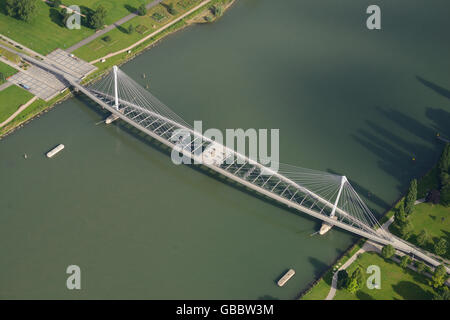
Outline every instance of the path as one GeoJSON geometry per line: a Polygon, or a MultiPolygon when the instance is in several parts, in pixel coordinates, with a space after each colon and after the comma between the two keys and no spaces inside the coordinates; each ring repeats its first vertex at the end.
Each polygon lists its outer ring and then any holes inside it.
{"type": "MultiPolygon", "coordinates": [[[[361,254],[365,252],[376,252],[381,253],[382,246],[374,243],[369,240],[367,240],[360,249],[343,264],[333,275],[330,290],[325,300],[332,300],[336,293],[337,288],[338,272],[345,269],[353,263],[359,256],[361,254]]],[[[394,221],[394,216],[392,216],[380,227],[384,230],[388,232],[389,231],[389,227],[394,221]]],[[[425,202],[425,199],[418,199],[415,203],[415,205],[425,202]]],[[[409,268],[417,272],[416,268],[410,264],[408,267],[409,268]]],[[[397,251],[397,254],[403,257],[404,253],[397,251]]],[[[391,258],[397,262],[401,261],[396,257],[391,258]]],[[[447,286],[450,286],[450,279],[448,279],[446,283],[447,286]]],[[[425,275],[431,278],[432,275],[426,273],[425,275]]]]}
{"type": "Polygon", "coordinates": [[[14,119],[16,116],[24,110],[35,101],[39,98],[36,96],[35,96],[32,98],[26,103],[18,108],[18,110],[12,114],[9,118],[7,118],[4,122],[0,123],[0,128],[4,126],[14,119]]]}
{"type": "Polygon", "coordinates": [[[126,48],[109,54],[101,58],[94,60],[89,63],[94,64],[100,61],[128,51],[149,39],[157,34],[173,25],[201,7],[209,3],[212,0],[205,0],[195,7],[188,11],[182,15],[159,29],[136,42],[132,45],[126,48]]]}
{"type": "MultiPolygon", "coordinates": [[[[101,36],[119,26],[127,22],[133,18],[139,15],[136,14],[138,13],[131,13],[103,29],[88,37],[82,40],[81,41],[65,50],[66,51],[70,53],[74,51],[101,36]]],[[[157,5],[164,0],[155,0],[146,5],[147,10],[157,5]]]]}
{"type": "Polygon", "coordinates": [[[1,91],[7,88],[13,84],[13,83],[7,81],[7,82],[4,83],[0,85],[0,91],[1,91]]]}

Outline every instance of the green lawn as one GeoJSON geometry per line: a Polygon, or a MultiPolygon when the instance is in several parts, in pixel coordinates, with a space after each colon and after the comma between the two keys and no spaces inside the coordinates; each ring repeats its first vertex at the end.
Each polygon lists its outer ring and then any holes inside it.
{"type": "Polygon", "coordinates": [[[0,102],[1,100],[0,109],[0,122],[3,122],[5,120],[13,113],[23,104],[25,103],[33,97],[33,95],[27,91],[17,86],[13,85],[1,91],[0,92],[0,102]]]}
{"type": "Polygon", "coordinates": [[[101,4],[107,11],[106,23],[107,25],[111,24],[124,17],[131,13],[135,12],[142,3],[147,4],[151,1],[149,0],[86,0],[78,0],[74,1],[68,0],[63,0],[62,3],[67,6],[74,5],[78,5],[81,9],[82,13],[88,8],[94,11],[101,4]]]}
{"type": "Polygon", "coordinates": [[[345,289],[337,290],[334,300],[369,300],[373,299],[378,300],[430,300],[433,296],[433,289],[428,284],[428,278],[409,269],[402,269],[399,265],[392,261],[385,261],[378,253],[369,252],[361,254],[358,258],[347,270],[350,275],[359,263],[365,272],[368,266],[373,265],[379,266],[381,271],[381,289],[368,289],[365,283],[362,289],[355,294],[352,294],[345,289]]]}
{"type": "Polygon", "coordinates": [[[103,36],[78,49],[73,53],[78,57],[87,61],[91,61],[102,57],[108,54],[125,48],[129,46],[160,28],[164,25],[175,19],[193,7],[201,2],[201,0],[193,0],[190,6],[186,8],[181,7],[175,0],[165,0],[163,4],[173,3],[177,11],[177,14],[173,16],[169,14],[164,6],[160,4],[149,10],[145,16],[138,16],[119,27],[109,32],[103,36]],[[127,30],[130,24],[145,31],[142,34],[136,31],[131,34],[128,34],[127,30]],[[152,17],[155,13],[167,17],[159,22],[152,17]],[[108,35],[112,41],[107,42],[103,39],[108,35]]]}
{"type": "Polygon", "coordinates": [[[10,17],[5,14],[5,1],[0,0],[0,29],[2,34],[44,55],[49,53],[59,47],[63,49],[67,48],[95,32],[93,30],[83,27],[79,30],[71,30],[61,25],[60,19],[56,17],[55,10],[42,1],[37,1],[37,14],[30,22],[26,22],[10,17]]]}
{"type": "MultiPolygon", "coordinates": [[[[422,230],[425,230],[429,235],[431,240],[426,245],[422,246],[426,251],[434,252],[433,243],[441,238],[445,238],[449,244],[450,242],[450,207],[445,207],[441,205],[433,205],[429,203],[423,203],[415,206],[414,211],[410,216],[410,220],[413,226],[413,235],[407,240],[410,242],[418,246],[417,237],[422,230]]],[[[390,225],[390,231],[395,234],[399,235],[394,225],[390,225]]],[[[450,258],[449,250],[447,250],[447,254],[443,256],[448,259],[450,258]]]]}
{"type": "MultiPolygon", "coordinates": [[[[78,30],[70,30],[62,25],[56,9],[52,8],[42,1],[37,1],[37,15],[28,23],[5,15],[5,0],[0,0],[0,33],[44,55],[49,53],[57,48],[65,49],[87,37],[96,31],[83,26],[78,30]]],[[[73,2],[67,1],[63,1],[68,5],[75,4],[81,7],[82,11],[87,10],[82,7],[94,9],[101,3],[107,10],[108,14],[106,20],[106,24],[110,24],[125,16],[135,9],[141,2],[140,0],[130,0],[98,1],[82,0],[73,2]]]]}
{"type": "Polygon", "coordinates": [[[343,264],[360,249],[365,241],[360,239],[354,246],[350,248],[346,254],[336,262],[333,269],[330,269],[308,292],[301,297],[301,300],[324,300],[328,294],[331,286],[332,278],[334,271],[336,270],[343,264]]]}
{"type": "MultiPolygon", "coordinates": [[[[0,62],[0,73],[2,73],[3,74],[5,78],[7,78],[12,75],[16,73],[17,71],[17,70],[2,62],[0,62]]],[[[0,84],[2,84],[2,82],[0,79],[0,84]]]]}

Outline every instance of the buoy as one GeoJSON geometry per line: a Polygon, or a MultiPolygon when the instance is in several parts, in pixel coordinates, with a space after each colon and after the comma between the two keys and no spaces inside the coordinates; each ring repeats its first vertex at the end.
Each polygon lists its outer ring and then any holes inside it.
{"type": "Polygon", "coordinates": [[[415,161],[416,160],[414,156],[412,159],[412,161],[415,161]]]}
{"type": "Polygon", "coordinates": [[[24,155],[24,159],[27,159],[27,154],[25,153],[24,155]]]}

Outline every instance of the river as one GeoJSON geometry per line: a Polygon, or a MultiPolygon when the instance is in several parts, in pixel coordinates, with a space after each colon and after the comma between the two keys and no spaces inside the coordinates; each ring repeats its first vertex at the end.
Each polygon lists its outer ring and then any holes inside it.
{"type": "MultiPolygon", "coordinates": [[[[256,197],[223,180],[188,166],[174,166],[164,149],[118,124],[107,126],[99,122],[105,117],[96,106],[81,96],[66,101],[0,141],[0,298],[17,299],[40,298],[85,299],[293,299],[327,268],[356,238],[335,228],[325,236],[310,236],[321,226],[318,221],[256,197]],[[66,287],[66,267],[77,264],[81,269],[82,289],[69,291],[66,287]],[[275,282],[289,267],[296,270],[295,276],[281,289],[275,282]],[[60,142],[67,147],[51,160],[44,153],[60,142]]],[[[379,217],[406,189],[410,179],[421,175],[436,162],[441,146],[434,137],[437,132],[449,134],[450,66],[448,32],[450,25],[446,1],[434,1],[432,6],[423,1],[401,0],[382,4],[382,31],[370,31],[365,27],[366,9],[373,1],[291,0],[238,0],[217,23],[190,27],[165,39],[159,44],[120,68],[142,85],[149,84],[151,92],[187,121],[202,120],[204,128],[280,128],[280,162],[309,168],[345,174],[379,217]]]]}

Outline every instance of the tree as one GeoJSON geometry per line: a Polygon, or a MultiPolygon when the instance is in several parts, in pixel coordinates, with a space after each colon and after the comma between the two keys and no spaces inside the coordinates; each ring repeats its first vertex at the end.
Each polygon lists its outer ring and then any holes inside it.
{"type": "Polygon", "coordinates": [[[166,5],[167,11],[172,15],[176,15],[177,13],[177,12],[174,7],[173,3],[170,3],[166,5]]]}
{"type": "Polygon", "coordinates": [[[346,289],[351,293],[355,293],[362,288],[364,282],[363,271],[359,264],[348,280],[346,289]]]}
{"type": "Polygon", "coordinates": [[[339,289],[344,288],[348,281],[348,277],[349,277],[347,272],[345,269],[343,270],[338,271],[337,278],[337,288],[339,289]]]}
{"type": "Polygon", "coordinates": [[[59,8],[62,3],[62,1],[60,0],[53,0],[53,3],[52,1],[51,6],[55,8],[59,8]]]}
{"type": "Polygon", "coordinates": [[[440,193],[440,203],[446,206],[450,206],[450,143],[447,143],[440,158],[438,165],[440,181],[440,186],[441,188],[440,193]]]}
{"type": "Polygon", "coordinates": [[[423,246],[427,244],[430,238],[428,234],[425,230],[422,230],[417,237],[417,243],[421,246],[423,246]]]}
{"type": "Polygon", "coordinates": [[[37,0],[5,0],[5,7],[7,15],[17,18],[24,21],[30,21],[34,17],[37,8],[36,3],[37,0]]]}
{"type": "Polygon", "coordinates": [[[219,17],[222,15],[223,11],[222,7],[218,5],[213,5],[210,9],[214,16],[219,17]]]}
{"type": "Polygon", "coordinates": [[[147,11],[147,9],[144,3],[140,5],[137,11],[138,15],[142,16],[146,15],[147,11]]]}
{"type": "Polygon", "coordinates": [[[442,188],[440,194],[440,203],[445,206],[450,206],[450,182],[443,187],[442,188]]]}
{"type": "Polygon", "coordinates": [[[105,8],[101,5],[99,5],[95,11],[89,18],[89,25],[92,27],[90,28],[99,29],[103,27],[105,23],[105,19],[107,15],[107,12],[105,8]]]}
{"type": "Polygon", "coordinates": [[[424,262],[422,261],[417,261],[416,264],[417,272],[422,273],[425,271],[426,266],[424,262]]]}
{"type": "Polygon", "coordinates": [[[431,285],[435,288],[439,288],[440,287],[446,282],[447,278],[447,272],[445,267],[442,264],[437,267],[436,268],[432,276],[432,281],[431,285]]]}
{"type": "Polygon", "coordinates": [[[411,260],[409,256],[408,255],[404,255],[401,260],[400,265],[403,268],[405,268],[410,264],[411,260]]]}
{"type": "Polygon", "coordinates": [[[441,175],[446,173],[448,174],[450,170],[450,143],[447,143],[440,158],[438,165],[439,172],[441,180],[441,184],[448,184],[448,181],[445,181],[447,179],[441,175]],[[442,182],[442,178],[444,178],[444,182],[443,180],[442,182]]]}
{"type": "Polygon", "coordinates": [[[401,225],[399,229],[400,234],[402,238],[406,240],[410,238],[413,232],[413,224],[409,221],[411,220],[407,219],[406,222],[401,225]]]}
{"type": "Polygon", "coordinates": [[[395,212],[394,216],[394,220],[395,224],[399,229],[401,225],[405,223],[407,219],[407,214],[406,216],[405,210],[403,205],[401,205],[395,212]]]}
{"type": "Polygon", "coordinates": [[[132,24],[130,24],[127,29],[128,34],[132,34],[135,30],[135,29],[132,24]]]}
{"type": "Polygon", "coordinates": [[[426,199],[426,201],[432,203],[432,204],[436,204],[440,203],[440,191],[435,189],[428,192],[426,199]]]}
{"type": "Polygon", "coordinates": [[[414,204],[417,199],[417,180],[413,179],[410,184],[408,191],[406,195],[404,205],[405,212],[408,216],[412,213],[414,208],[414,204]]]}
{"type": "Polygon", "coordinates": [[[447,250],[447,241],[443,238],[440,239],[440,240],[435,243],[434,248],[435,253],[441,256],[446,254],[447,250]]]}
{"type": "Polygon", "coordinates": [[[435,291],[437,292],[433,295],[433,300],[450,300],[450,290],[445,286],[442,287],[435,291]]]}
{"type": "Polygon", "coordinates": [[[385,259],[389,259],[390,258],[395,254],[395,250],[393,246],[389,244],[382,248],[382,255],[385,259]]]}

